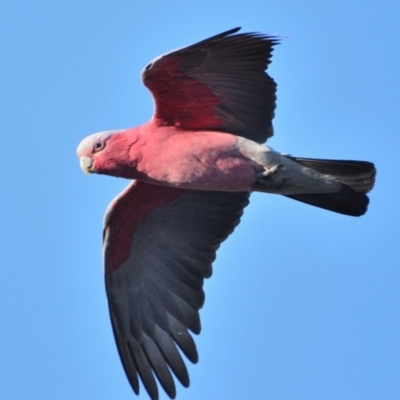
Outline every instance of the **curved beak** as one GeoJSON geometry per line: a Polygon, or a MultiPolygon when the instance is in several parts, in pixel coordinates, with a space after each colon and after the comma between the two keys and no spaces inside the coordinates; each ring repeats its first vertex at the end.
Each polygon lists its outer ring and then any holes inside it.
{"type": "Polygon", "coordinates": [[[85,156],[81,156],[80,159],[80,166],[82,170],[85,174],[89,174],[90,173],[95,172],[92,168],[93,164],[93,160],[91,157],[85,156]]]}

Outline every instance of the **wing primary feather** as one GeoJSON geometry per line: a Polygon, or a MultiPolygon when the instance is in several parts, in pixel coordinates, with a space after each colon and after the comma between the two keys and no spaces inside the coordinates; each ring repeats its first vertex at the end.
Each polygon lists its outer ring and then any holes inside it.
{"type": "Polygon", "coordinates": [[[118,352],[120,356],[125,373],[132,388],[136,395],[140,394],[139,393],[139,387],[138,372],[131,353],[129,350],[127,342],[123,338],[122,334],[119,329],[116,323],[114,316],[110,312],[111,321],[118,352]]]}
{"type": "Polygon", "coordinates": [[[168,367],[165,359],[159,348],[153,340],[145,334],[143,334],[142,345],[145,351],[146,355],[157,378],[163,388],[170,398],[173,399],[176,397],[176,390],[174,382],[170,371],[168,367]]]}
{"type": "Polygon", "coordinates": [[[165,359],[173,372],[180,382],[184,387],[188,387],[190,383],[189,377],[187,369],[177,348],[170,334],[167,333],[159,327],[157,327],[155,336],[156,338],[156,342],[165,359]]]}
{"type": "Polygon", "coordinates": [[[185,355],[192,363],[198,363],[198,354],[195,343],[193,339],[185,326],[181,323],[173,316],[170,313],[168,316],[170,327],[171,333],[174,340],[185,355]]]}
{"type": "Polygon", "coordinates": [[[131,357],[134,361],[138,372],[142,382],[151,399],[156,400],[159,398],[157,385],[148,359],[142,347],[136,341],[130,340],[127,344],[131,357]]]}
{"type": "Polygon", "coordinates": [[[179,306],[185,318],[186,323],[188,327],[193,333],[198,334],[200,333],[201,329],[201,325],[198,311],[181,298],[174,293],[172,291],[171,294],[174,298],[176,302],[179,306]]]}
{"type": "MultiPolygon", "coordinates": [[[[192,314],[198,312],[189,306],[182,307],[183,300],[176,301],[180,298],[169,290],[162,290],[158,287],[159,293],[159,303],[165,310],[159,311],[165,313],[165,317],[168,321],[168,314],[172,315],[182,324],[188,324],[188,319],[189,321],[194,320],[190,325],[198,326],[198,322],[195,322],[197,317],[192,318],[192,314]]],[[[160,328],[166,332],[170,330],[169,321],[165,325],[165,320],[163,316],[162,324],[157,322],[160,328]]],[[[158,284],[154,282],[155,288],[158,284]]]]}
{"type": "Polygon", "coordinates": [[[147,298],[147,294],[142,291],[141,296],[139,300],[141,311],[141,315],[143,327],[143,331],[152,338],[154,338],[154,334],[156,325],[156,317],[154,314],[154,307],[152,306],[151,299],[147,298]]]}

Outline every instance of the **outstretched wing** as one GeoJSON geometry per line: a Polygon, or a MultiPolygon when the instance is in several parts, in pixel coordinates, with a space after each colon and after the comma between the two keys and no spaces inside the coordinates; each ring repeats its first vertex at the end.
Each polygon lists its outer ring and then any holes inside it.
{"type": "Polygon", "coordinates": [[[105,217],[104,240],[105,280],[110,313],[115,339],[125,371],[135,393],[139,392],[139,375],[152,400],[158,399],[158,391],[154,374],[168,395],[173,399],[177,393],[171,371],[186,388],[189,384],[188,373],[177,346],[192,363],[198,362],[197,350],[189,330],[198,335],[201,329],[198,310],[202,307],[204,300],[203,279],[210,277],[217,249],[239,222],[243,209],[248,203],[249,192],[229,192],[188,191],[134,181],[127,188],[109,207],[105,217]]]}
{"type": "Polygon", "coordinates": [[[155,112],[154,119],[161,125],[173,125],[189,130],[215,130],[232,133],[261,143],[273,135],[272,120],[274,115],[276,96],[276,84],[265,72],[271,58],[273,46],[279,42],[277,37],[254,33],[234,34],[241,28],[236,28],[187,47],[174,51],[155,59],[142,71],[142,80],[152,93],[155,101],[155,112]]]}

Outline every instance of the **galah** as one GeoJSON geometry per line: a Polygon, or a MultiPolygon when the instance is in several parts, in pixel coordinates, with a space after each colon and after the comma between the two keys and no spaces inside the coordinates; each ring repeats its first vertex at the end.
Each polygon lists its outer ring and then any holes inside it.
{"type": "Polygon", "coordinates": [[[200,334],[199,310],[204,303],[203,280],[211,276],[217,249],[238,224],[252,191],[279,194],[325,209],[352,216],[360,216],[366,212],[369,200],[366,194],[374,185],[375,169],[371,162],[327,160],[299,158],[281,154],[262,144],[273,135],[272,120],[274,116],[276,96],[276,83],[265,71],[270,62],[273,46],[279,43],[279,37],[253,33],[237,34],[239,27],[184,48],[170,52],[153,60],[142,72],[143,83],[152,93],[155,103],[155,113],[150,121],[139,127],[98,133],[88,137],[80,143],[77,152],[83,171],[120,177],[132,180],[127,187],[109,206],[106,212],[103,231],[105,280],[111,322],[119,354],[128,379],[135,393],[139,394],[139,377],[152,400],[159,397],[155,376],[170,399],[176,397],[176,391],[173,374],[185,388],[189,386],[189,376],[181,352],[194,364],[199,360],[196,347],[190,332],[200,334]]]}

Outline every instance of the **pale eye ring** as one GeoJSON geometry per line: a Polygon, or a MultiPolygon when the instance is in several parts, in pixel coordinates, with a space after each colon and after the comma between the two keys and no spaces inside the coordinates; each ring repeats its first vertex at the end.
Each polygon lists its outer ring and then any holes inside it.
{"type": "Polygon", "coordinates": [[[103,141],[98,141],[100,142],[96,142],[93,146],[93,150],[94,152],[98,152],[105,148],[105,142],[103,141]]]}

